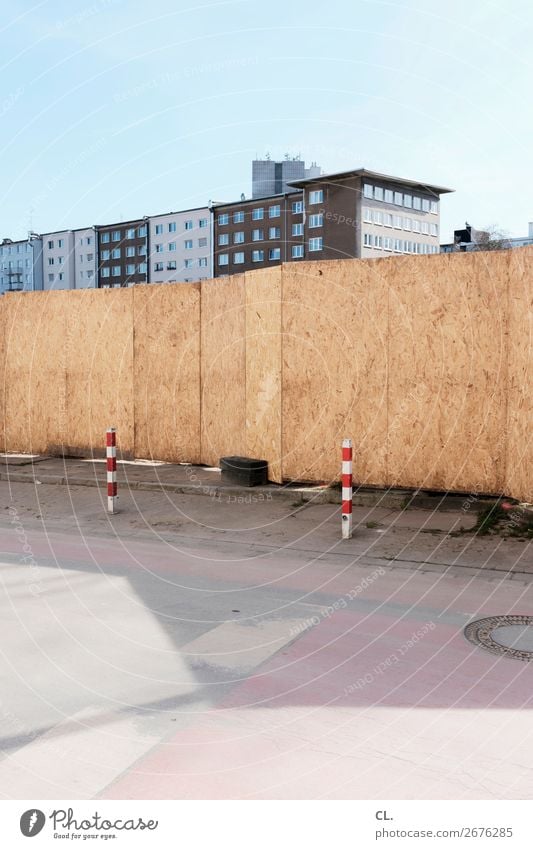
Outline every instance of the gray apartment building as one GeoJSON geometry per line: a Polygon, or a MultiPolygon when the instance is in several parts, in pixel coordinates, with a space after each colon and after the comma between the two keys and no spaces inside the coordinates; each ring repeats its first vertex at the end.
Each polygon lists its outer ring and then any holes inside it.
{"type": "Polygon", "coordinates": [[[42,238],[36,234],[30,233],[26,240],[17,240],[3,239],[0,245],[0,294],[16,291],[37,291],[43,289],[42,238]]]}
{"type": "Polygon", "coordinates": [[[292,158],[288,156],[283,160],[275,161],[268,158],[261,160],[252,160],[252,199],[293,192],[291,181],[316,177],[321,174],[321,169],[314,161],[310,167],[306,168],[305,162],[298,157],[292,158]]]}
{"type": "Polygon", "coordinates": [[[149,217],[149,282],[154,283],[194,282],[212,277],[212,258],[211,213],[207,206],[149,217]]]}
{"type": "Polygon", "coordinates": [[[284,261],[355,258],[375,258],[401,254],[431,254],[439,252],[440,210],[440,196],[453,190],[443,187],[386,175],[364,169],[355,170],[294,180],[289,194],[219,205],[214,208],[214,275],[218,277],[271,265],[284,261]],[[264,226],[261,215],[270,216],[272,206],[276,211],[276,227],[264,226]]]}

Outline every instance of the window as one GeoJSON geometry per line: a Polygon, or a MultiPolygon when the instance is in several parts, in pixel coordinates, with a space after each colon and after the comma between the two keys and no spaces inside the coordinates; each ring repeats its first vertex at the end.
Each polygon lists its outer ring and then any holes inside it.
{"type": "Polygon", "coordinates": [[[146,225],[142,225],[144,226],[139,227],[137,231],[137,234],[139,238],[141,238],[146,237],[147,233],[147,230],[146,225]]]}
{"type": "Polygon", "coordinates": [[[199,228],[207,228],[208,224],[208,219],[204,218],[200,219],[199,220],[199,228]]]}
{"type": "Polygon", "coordinates": [[[101,252],[101,256],[102,260],[106,261],[110,259],[110,251],[108,250],[102,250],[101,252]]]}
{"type": "Polygon", "coordinates": [[[92,237],[87,237],[86,242],[87,245],[92,245],[92,237]]]}
{"type": "MultiPolygon", "coordinates": [[[[159,243],[155,245],[155,252],[158,253],[163,252],[163,244],[161,243],[159,243]]],[[[134,255],[134,253],[132,254],[127,254],[130,255],[134,255]]]]}
{"type": "Polygon", "coordinates": [[[93,277],[93,271],[91,270],[89,270],[86,273],[88,279],[89,277],[89,279],[93,277]]]}
{"type": "Polygon", "coordinates": [[[243,264],[245,261],[245,256],[244,252],[237,252],[233,254],[233,263],[236,264],[243,264]]]}
{"type": "Polygon", "coordinates": [[[174,260],[167,262],[167,270],[176,270],[177,268],[177,262],[174,260]]]}
{"type": "Polygon", "coordinates": [[[92,253],[90,253],[86,255],[86,259],[88,262],[92,262],[94,258],[94,254],[92,253]]]}
{"type": "Polygon", "coordinates": [[[393,224],[394,228],[398,229],[402,229],[402,217],[400,216],[395,216],[397,215],[393,216],[393,224]]]}
{"type": "Polygon", "coordinates": [[[163,226],[162,224],[159,224],[155,225],[155,234],[158,235],[162,234],[163,232],[163,226]]]}
{"type": "Polygon", "coordinates": [[[280,248],[271,248],[273,249],[269,249],[269,260],[279,260],[281,257],[281,253],[280,248]]]}
{"type": "Polygon", "coordinates": [[[295,214],[302,213],[303,211],[303,201],[294,201],[296,202],[292,202],[292,213],[295,214]]]}
{"type": "MultiPolygon", "coordinates": [[[[54,274],[52,273],[53,274],[48,274],[48,280],[49,282],[53,282],[54,278],[54,274]]],[[[80,276],[82,276],[83,272],[82,272],[80,276]]]]}
{"type": "Polygon", "coordinates": [[[243,223],[244,221],[245,216],[244,215],[244,211],[238,211],[233,214],[233,223],[243,223]]]}
{"type": "Polygon", "coordinates": [[[366,182],[363,186],[363,194],[365,198],[373,198],[373,186],[370,184],[366,184],[366,182]]]}
{"type": "Polygon", "coordinates": [[[64,258],[63,256],[59,256],[58,258],[58,262],[60,265],[64,263],[64,258]]]}
{"type": "Polygon", "coordinates": [[[48,249],[53,249],[54,247],[54,241],[48,241],[48,249]]]}
{"type": "Polygon", "coordinates": [[[202,237],[198,239],[198,247],[207,247],[207,239],[206,237],[202,237]]]}
{"type": "Polygon", "coordinates": [[[245,239],[244,238],[244,232],[242,231],[238,231],[233,234],[233,240],[234,244],[240,244],[244,243],[245,239]]]}
{"type": "Polygon", "coordinates": [[[280,237],[280,228],[278,227],[270,227],[269,230],[269,239],[279,239],[280,237]]]}
{"type": "Polygon", "coordinates": [[[308,223],[309,228],[314,228],[323,226],[323,214],[322,213],[309,216],[309,225],[308,223]]]}
{"type": "Polygon", "coordinates": [[[117,242],[115,241],[120,241],[121,235],[120,231],[118,230],[112,232],[112,241],[117,242]]]}
{"type": "Polygon", "coordinates": [[[49,266],[53,266],[54,264],[54,258],[52,257],[48,259],[48,264],[49,266]]]}
{"type": "MultiPolygon", "coordinates": [[[[154,270],[155,272],[159,271],[163,271],[164,266],[163,262],[156,262],[154,265],[154,270]]],[[[127,268],[127,273],[133,273],[128,270],[133,267],[128,265],[127,268]]]]}
{"type": "Polygon", "coordinates": [[[394,248],[395,252],[402,252],[402,240],[398,239],[394,239],[394,248]]]}
{"type": "Polygon", "coordinates": [[[292,224],[292,235],[295,236],[303,236],[304,234],[304,227],[303,223],[292,224]]]}
{"type": "Polygon", "coordinates": [[[424,234],[429,235],[429,226],[428,222],[423,221],[421,225],[423,235],[424,234]]]}
{"type": "Polygon", "coordinates": [[[115,276],[120,276],[121,272],[121,267],[119,266],[113,266],[112,269],[112,276],[117,277],[115,276]]]}
{"type": "Polygon", "coordinates": [[[309,251],[317,251],[322,250],[323,246],[323,241],[322,237],[317,237],[309,239],[309,251]]]}
{"type": "Polygon", "coordinates": [[[264,239],[264,233],[263,229],[255,229],[253,230],[252,231],[252,241],[260,241],[264,239]]]}
{"type": "Polygon", "coordinates": [[[415,196],[413,198],[413,208],[417,210],[421,210],[422,206],[421,200],[419,197],[415,196]]]}
{"type": "Polygon", "coordinates": [[[135,228],[130,228],[126,230],[126,238],[129,239],[134,239],[136,234],[135,233],[135,228]]]}
{"type": "Polygon", "coordinates": [[[379,201],[383,201],[383,195],[384,191],[382,187],[375,186],[374,189],[374,199],[379,201]]]}
{"type": "Polygon", "coordinates": [[[121,252],[120,248],[116,248],[112,250],[111,255],[113,259],[117,259],[121,257],[121,252]]]}
{"type": "Polygon", "coordinates": [[[373,235],[368,233],[364,233],[364,246],[367,247],[373,247],[373,235]]]}
{"type": "Polygon", "coordinates": [[[323,190],[315,190],[310,192],[309,193],[309,204],[312,205],[320,203],[323,203],[323,190]]]}
{"type": "Polygon", "coordinates": [[[108,233],[102,233],[101,236],[101,240],[100,238],[101,243],[109,243],[110,239],[110,234],[108,233]]]}
{"type": "Polygon", "coordinates": [[[404,194],[404,206],[408,208],[412,208],[412,196],[408,194],[404,194]]]}
{"type": "Polygon", "coordinates": [[[422,209],[425,213],[430,211],[430,203],[429,199],[424,198],[422,201],[422,209]]]}
{"type": "Polygon", "coordinates": [[[218,258],[218,265],[221,266],[227,266],[229,263],[229,254],[225,253],[226,254],[220,254],[218,258]]]}
{"type": "Polygon", "coordinates": [[[252,220],[262,220],[264,217],[264,208],[256,208],[252,209],[252,220]]]}
{"type": "MultiPolygon", "coordinates": [[[[126,267],[126,273],[127,275],[131,275],[135,274],[135,265],[133,264],[127,264],[126,267]]],[[[162,270],[163,268],[163,264],[161,263],[156,263],[156,266],[161,266],[161,268],[159,268],[155,267],[154,270],[162,270]]]]}
{"type": "Polygon", "coordinates": [[[138,254],[142,256],[142,255],[146,255],[147,251],[147,249],[145,245],[140,245],[142,246],[138,246],[138,254]]]}
{"type": "Polygon", "coordinates": [[[192,230],[194,226],[193,221],[189,219],[185,221],[185,231],[192,230]]]}
{"type": "Polygon", "coordinates": [[[292,258],[303,258],[304,254],[304,246],[302,245],[293,245],[291,251],[292,258]]]}
{"type": "Polygon", "coordinates": [[[431,213],[436,214],[438,214],[438,202],[432,200],[430,203],[430,209],[431,213]]]}
{"type": "Polygon", "coordinates": [[[409,218],[403,218],[403,229],[406,230],[411,230],[411,219],[409,218]]]}
{"type": "Polygon", "coordinates": [[[208,258],[206,257],[200,257],[198,261],[199,267],[207,267],[208,263],[208,258]]]}
{"type": "Polygon", "coordinates": [[[58,239],[58,248],[63,248],[64,244],[64,240],[62,239],[58,239]]]}
{"type": "Polygon", "coordinates": [[[280,215],[280,205],[269,206],[269,217],[272,218],[279,217],[280,215]]]}
{"type": "Polygon", "coordinates": [[[264,260],[264,251],[262,250],[253,250],[252,253],[252,262],[263,262],[264,260]]]}
{"type": "Polygon", "coordinates": [[[430,234],[433,236],[437,236],[438,234],[438,228],[436,224],[432,223],[430,225],[430,234]]]}
{"type": "Polygon", "coordinates": [[[403,194],[400,192],[395,191],[394,194],[394,204],[397,205],[403,205],[403,194]]]}
{"type": "Polygon", "coordinates": [[[374,222],[377,225],[383,225],[383,213],[379,210],[374,210],[374,216],[373,214],[374,222]]]}
{"type": "Polygon", "coordinates": [[[372,210],[369,208],[365,207],[364,209],[363,207],[363,218],[364,222],[371,223],[372,223],[373,219],[372,210]]]}
{"type": "Polygon", "coordinates": [[[168,250],[171,251],[176,251],[176,242],[172,242],[168,243],[168,250]]]}
{"type": "Polygon", "coordinates": [[[229,243],[229,235],[230,234],[227,233],[223,234],[219,234],[218,239],[218,245],[222,246],[224,245],[228,245],[229,243]]]}
{"type": "Polygon", "coordinates": [[[374,238],[374,246],[377,248],[381,249],[383,244],[383,239],[381,235],[375,235],[374,238]]]}
{"type": "Polygon", "coordinates": [[[133,246],[130,246],[126,247],[126,255],[127,257],[131,257],[135,256],[135,247],[133,246]]]}
{"type": "Polygon", "coordinates": [[[193,241],[192,239],[188,239],[184,241],[184,247],[187,251],[188,250],[193,248],[193,241]]]}
{"type": "Polygon", "coordinates": [[[393,191],[388,189],[385,189],[384,194],[385,202],[388,203],[393,203],[394,198],[393,191]]]}
{"type": "Polygon", "coordinates": [[[221,225],[225,225],[229,224],[229,214],[225,213],[223,214],[219,214],[218,219],[218,224],[221,225]]]}
{"type": "Polygon", "coordinates": [[[389,237],[385,237],[384,240],[384,245],[383,245],[385,250],[392,250],[393,246],[393,240],[389,237]]]}
{"type": "Polygon", "coordinates": [[[191,257],[191,259],[185,259],[184,266],[185,268],[189,268],[193,267],[194,263],[194,261],[191,257]]]}
{"type": "Polygon", "coordinates": [[[420,233],[420,222],[416,219],[412,219],[412,228],[413,232],[420,233]]]}
{"type": "Polygon", "coordinates": [[[106,267],[101,269],[101,276],[104,278],[110,277],[110,268],[108,267],[106,267]]]}

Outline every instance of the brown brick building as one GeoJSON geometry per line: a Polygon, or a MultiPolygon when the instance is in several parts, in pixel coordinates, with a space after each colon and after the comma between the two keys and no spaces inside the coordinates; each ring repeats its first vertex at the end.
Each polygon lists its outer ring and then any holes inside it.
{"type": "Polygon", "coordinates": [[[96,227],[98,238],[98,287],[104,288],[129,286],[135,284],[148,282],[149,231],[147,218],[134,220],[96,227]]]}

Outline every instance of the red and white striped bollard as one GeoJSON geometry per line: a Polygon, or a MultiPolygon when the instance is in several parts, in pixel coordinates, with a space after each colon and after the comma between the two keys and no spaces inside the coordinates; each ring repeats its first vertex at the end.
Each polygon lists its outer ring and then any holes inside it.
{"type": "Polygon", "coordinates": [[[344,439],[342,443],[342,539],[350,539],[352,536],[352,498],[353,494],[352,483],[352,441],[349,439],[344,439]]]}
{"type": "Polygon", "coordinates": [[[106,449],[107,471],[107,489],[108,511],[110,514],[116,513],[117,491],[116,458],[116,428],[109,428],[106,432],[106,449]]]}

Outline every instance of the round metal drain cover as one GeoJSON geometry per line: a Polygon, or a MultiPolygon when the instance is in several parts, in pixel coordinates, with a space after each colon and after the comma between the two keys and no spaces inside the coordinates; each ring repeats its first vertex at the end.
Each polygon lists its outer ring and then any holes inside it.
{"type": "Polygon", "coordinates": [[[485,618],[469,624],[464,630],[465,637],[473,644],[484,648],[492,653],[506,656],[525,661],[533,660],[533,616],[509,615],[502,615],[485,618]]]}

